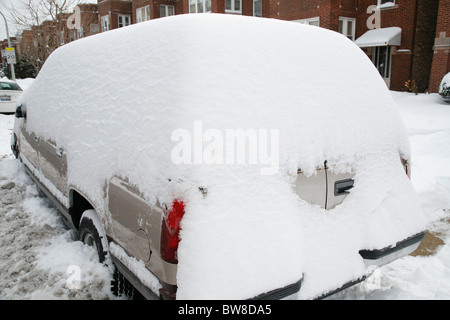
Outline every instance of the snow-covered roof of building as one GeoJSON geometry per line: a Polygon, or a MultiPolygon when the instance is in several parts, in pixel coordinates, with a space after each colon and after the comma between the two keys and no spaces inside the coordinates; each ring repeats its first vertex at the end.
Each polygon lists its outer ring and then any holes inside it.
{"type": "Polygon", "coordinates": [[[366,47],[389,46],[397,46],[401,45],[401,37],[402,29],[398,27],[389,27],[387,28],[383,28],[370,30],[365,33],[354,42],[360,47],[366,47]]]}

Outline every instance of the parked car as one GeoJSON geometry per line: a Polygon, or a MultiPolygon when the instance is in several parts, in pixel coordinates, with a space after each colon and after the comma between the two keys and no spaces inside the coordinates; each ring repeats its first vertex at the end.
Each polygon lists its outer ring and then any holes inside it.
{"type": "Polygon", "coordinates": [[[22,93],[22,90],[18,84],[14,82],[1,80],[0,83],[0,113],[14,113],[16,109],[17,103],[22,93]]]}
{"type": "Polygon", "coordinates": [[[81,241],[97,249],[100,261],[116,268],[145,298],[182,299],[261,299],[294,297],[309,299],[323,297],[366,278],[378,267],[412,252],[424,237],[424,218],[409,179],[411,157],[405,128],[382,78],[365,54],[345,36],[322,28],[271,19],[226,15],[201,14],[174,16],[138,24],[75,41],[56,50],[46,62],[40,73],[21,98],[10,146],[37,185],[52,201],[79,234],[81,241]],[[329,56],[330,47],[339,48],[329,56]]]}
{"type": "Polygon", "coordinates": [[[442,97],[444,101],[450,103],[450,73],[449,73],[445,75],[442,80],[439,89],[439,93],[442,97]]]}

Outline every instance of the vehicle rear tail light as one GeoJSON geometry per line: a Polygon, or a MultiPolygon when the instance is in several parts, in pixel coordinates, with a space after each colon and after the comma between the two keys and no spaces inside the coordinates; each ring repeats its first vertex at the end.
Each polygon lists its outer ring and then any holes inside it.
{"type": "Polygon", "coordinates": [[[410,180],[411,180],[411,165],[408,160],[406,160],[402,158],[401,161],[403,166],[405,170],[405,172],[410,180]]]}
{"type": "Polygon", "coordinates": [[[168,210],[164,217],[162,222],[161,239],[161,258],[165,261],[171,263],[178,263],[178,259],[177,254],[180,237],[179,239],[180,223],[185,212],[184,209],[184,205],[183,201],[174,200],[173,204],[168,210]]]}
{"type": "Polygon", "coordinates": [[[412,165],[408,164],[405,166],[405,170],[407,175],[410,180],[411,180],[411,166],[412,165]]]}

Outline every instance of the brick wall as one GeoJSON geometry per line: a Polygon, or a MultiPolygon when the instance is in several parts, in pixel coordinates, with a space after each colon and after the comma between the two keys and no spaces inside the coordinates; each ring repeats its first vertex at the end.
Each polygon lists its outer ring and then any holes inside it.
{"type": "Polygon", "coordinates": [[[440,0],[439,5],[438,15],[435,38],[433,59],[430,78],[429,91],[434,93],[438,92],[439,85],[444,75],[450,72],[450,20],[449,16],[450,12],[450,0],[440,0]]]}
{"type": "Polygon", "coordinates": [[[420,92],[424,92],[428,90],[433,54],[434,36],[435,36],[439,2],[439,0],[418,0],[417,6],[416,23],[414,38],[413,59],[411,77],[416,83],[420,92]]]}
{"type": "Polygon", "coordinates": [[[118,28],[118,14],[128,15],[132,16],[132,3],[127,1],[117,0],[99,0],[98,7],[99,18],[106,15],[110,15],[110,29],[114,29],[118,28]]]}

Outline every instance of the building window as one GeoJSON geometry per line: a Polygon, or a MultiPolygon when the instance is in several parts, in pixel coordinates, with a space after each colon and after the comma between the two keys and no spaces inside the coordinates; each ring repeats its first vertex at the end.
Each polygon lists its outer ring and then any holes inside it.
{"type": "Polygon", "coordinates": [[[225,12],[234,13],[240,13],[242,12],[241,5],[242,0],[225,0],[225,12]]]}
{"type": "Polygon", "coordinates": [[[90,29],[89,31],[91,35],[99,33],[99,25],[97,24],[90,24],[90,29]]]}
{"type": "Polygon", "coordinates": [[[131,17],[128,15],[118,15],[118,26],[119,28],[127,26],[131,24],[131,17]]]}
{"type": "Polygon", "coordinates": [[[150,20],[150,7],[148,4],[147,6],[140,8],[136,9],[136,22],[138,23],[150,20]]]}
{"type": "Polygon", "coordinates": [[[211,12],[211,0],[189,0],[189,12],[192,13],[196,13],[211,12]]]}
{"type": "Polygon", "coordinates": [[[315,17],[313,18],[297,20],[294,20],[294,21],[302,24],[306,24],[316,26],[320,26],[320,17],[315,17]]]}
{"type": "Polygon", "coordinates": [[[160,5],[160,17],[164,17],[171,16],[175,14],[175,11],[174,6],[168,5],[160,5]]]}
{"type": "Polygon", "coordinates": [[[380,8],[386,7],[390,7],[395,5],[395,0],[378,0],[378,7],[382,7],[380,8]]]}
{"type": "Polygon", "coordinates": [[[253,0],[253,16],[258,17],[262,17],[262,0],[253,0]]]}
{"type": "Polygon", "coordinates": [[[102,16],[101,19],[101,31],[104,32],[110,30],[110,22],[109,15],[105,15],[107,16],[102,16]]]}
{"type": "Polygon", "coordinates": [[[373,50],[372,56],[372,60],[374,64],[378,70],[380,74],[384,79],[388,79],[390,78],[391,68],[391,47],[389,46],[383,46],[381,47],[375,47],[371,50],[373,50]]]}
{"type": "Polygon", "coordinates": [[[84,30],[82,26],[78,29],[77,30],[77,39],[80,39],[84,37],[84,30]]]}
{"type": "Polygon", "coordinates": [[[349,38],[350,40],[354,41],[355,39],[356,19],[354,18],[339,17],[339,32],[349,38]]]}

